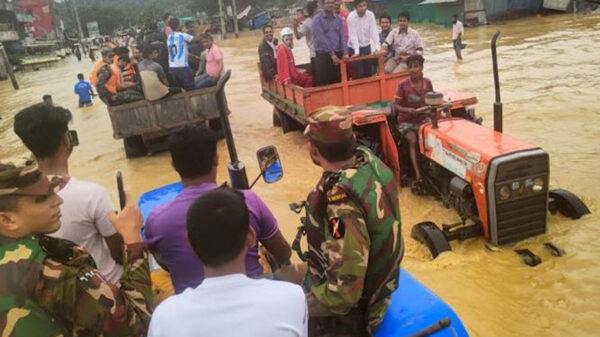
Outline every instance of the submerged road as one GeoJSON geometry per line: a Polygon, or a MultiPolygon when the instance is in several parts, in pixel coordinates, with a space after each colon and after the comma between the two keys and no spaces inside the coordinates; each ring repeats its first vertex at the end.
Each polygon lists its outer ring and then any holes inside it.
{"type": "MultiPolygon", "coordinates": [[[[436,89],[449,88],[474,94],[479,97],[478,114],[484,117],[484,125],[491,127],[494,96],[489,41],[496,29],[502,30],[498,51],[503,102],[505,111],[504,128],[506,133],[544,148],[551,156],[551,187],[568,189],[582,197],[594,214],[577,221],[558,216],[550,216],[547,234],[495,252],[486,251],[483,238],[452,243],[454,250],[432,261],[426,248],[409,238],[412,224],[427,220],[449,224],[459,220],[457,214],[431,199],[413,196],[406,188],[400,192],[403,228],[407,249],[402,266],[456,309],[472,336],[595,336],[600,329],[600,177],[597,173],[600,162],[600,109],[597,101],[600,84],[600,16],[558,15],[548,17],[534,17],[466,30],[464,61],[457,63],[451,48],[451,30],[427,25],[413,25],[423,36],[425,43],[425,75],[432,80],[436,89]],[[537,253],[545,262],[534,268],[523,265],[513,248],[528,248],[537,253]],[[549,240],[568,251],[565,257],[555,258],[541,246],[549,240]]],[[[71,175],[103,184],[117,203],[115,176],[117,170],[123,171],[125,183],[136,195],[177,180],[167,153],[126,161],[121,141],[114,140],[106,107],[96,98],[94,107],[78,109],[73,89],[77,73],[89,74],[92,64],[87,60],[80,62],[71,57],[53,68],[17,74],[22,90],[14,91],[8,81],[0,82],[0,158],[25,155],[25,150],[12,130],[12,116],[22,108],[41,101],[42,94],[52,94],[55,103],[71,109],[74,116],[73,127],[79,131],[81,146],[75,149],[71,162],[71,175]]],[[[256,63],[260,32],[244,33],[241,38],[218,42],[226,56],[225,65],[234,72],[226,90],[232,115],[231,119],[240,157],[246,164],[250,178],[259,173],[254,151],[265,145],[276,145],[282,158],[285,175],[282,181],[273,185],[257,184],[255,190],[273,210],[286,237],[291,241],[299,220],[288,208],[287,204],[304,198],[318,179],[320,172],[309,160],[305,139],[299,131],[284,135],[271,125],[271,106],[261,98],[256,63]]],[[[228,159],[225,143],[219,143],[220,164],[219,181],[227,180],[226,164],[228,159]]],[[[304,41],[296,41],[295,55],[298,63],[306,62],[308,54],[304,41]]]]}

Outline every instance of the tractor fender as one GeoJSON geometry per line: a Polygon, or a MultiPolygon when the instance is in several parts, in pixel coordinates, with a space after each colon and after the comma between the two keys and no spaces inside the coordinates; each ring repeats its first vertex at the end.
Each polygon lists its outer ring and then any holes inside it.
{"type": "Polygon", "coordinates": [[[411,237],[416,240],[426,245],[430,251],[434,260],[440,253],[446,251],[451,251],[451,248],[447,239],[445,235],[435,223],[431,222],[422,222],[414,225],[411,231],[411,237]]]}
{"type": "Polygon", "coordinates": [[[555,190],[550,190],[549,193],[550,200],[549,207],[550,211],[554,213],[558,211],[565,216],[574,219],[578,219],[587,214],[591,213],[589,209],[585,204],[579,197],[572,193],[566,190],[560,189],[555,190]]]}

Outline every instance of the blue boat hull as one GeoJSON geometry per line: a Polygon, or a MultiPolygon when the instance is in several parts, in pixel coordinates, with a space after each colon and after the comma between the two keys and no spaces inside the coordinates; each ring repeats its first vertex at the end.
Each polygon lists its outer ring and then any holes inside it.
{"type": "MultiPolygon", "coordinates": [[[[393,294],[390,306],[382,323],[376,332],[375,337],[396,337],[411,336],[426,329],[444,319],[450,319],[450,325],[432,334],[425,336],[438,337],[460,337],[469,336],[459,318],[447,304],[415,279],[405,270],[401,268],[399,287],[393,294]]],[[[151,211],[151,210],[174,199],[182,190],[182,183],[175,183],[144,193],[140,198],[138,204],[145,220],[151,211]]]]}

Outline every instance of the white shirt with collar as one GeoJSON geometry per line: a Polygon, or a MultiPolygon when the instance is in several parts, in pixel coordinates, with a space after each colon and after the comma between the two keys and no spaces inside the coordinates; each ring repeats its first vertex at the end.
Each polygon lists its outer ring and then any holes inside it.
{"type": "Polygon", "coordinates": [[[207,278],[196,289],[188,288],[182,293],[169,298],[159,305],[153,314],[149,329],[148,337],[215,337],[236,337],[240,336],[259,337],[307,337],[308,310],[304,293],[301,287],[287,282],[262,279],[252,279],[242,274],[232,274],[226,276],[207,278]]]}
{"type": "Polygon", "coordinates": [[[461,34],[461,39],[464,35],[464,27],[463,23],[459,20],[457,20],[457,21],[454,25],[453,23],[452,39],[455,40],[458,38],[459,34],[461,34]]]}
{"type": "Polygon", "coordinates": [[[372,11],[367,10],[365,14],[361,17],[357,14],[356,9],[350,13],[347,19],[349,34],[348,46],[353,49],[356,55],[358,55],[360,48],[370,46],[372,42],[375,47],[375,51],[378,51],[381,47],[379,39],[379,34],[375,17],[372,11]]]}

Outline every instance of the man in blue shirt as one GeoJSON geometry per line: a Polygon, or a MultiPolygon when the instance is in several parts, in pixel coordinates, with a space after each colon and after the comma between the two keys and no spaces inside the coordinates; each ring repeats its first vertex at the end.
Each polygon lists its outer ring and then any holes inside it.
{"type": "Polygon", "coordinates": [[[314,36],[315,62],[315,69],[314,86],[321,86],[339,82],[341,81],[340,68],[340,63],[348,58],[348,54],[347,41],[343,24],[341,18],[335,14],[335,0],[324,0],[324,10],[317,14],[313,21],[312,26],[314,36]]]}
{"type": "Polygon", "coordinates": [[[74,87],[74,91],[79,97],[79,107],[88,106],[92,106],[92,97],[95,96],[92,87],[89,82],[85,81],[82,73],[77,74],[78,80],[74,87]]]}

